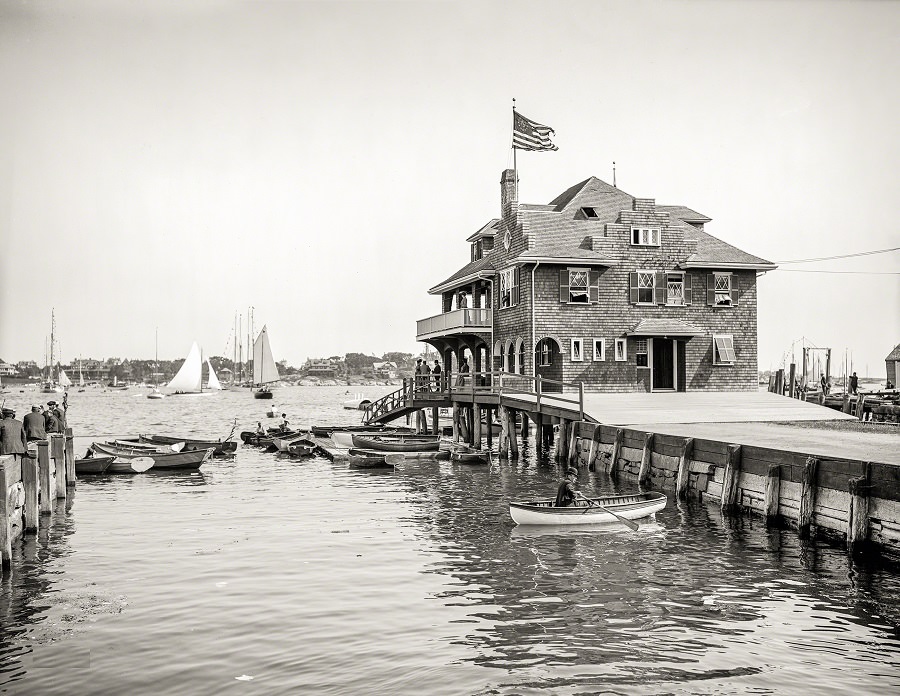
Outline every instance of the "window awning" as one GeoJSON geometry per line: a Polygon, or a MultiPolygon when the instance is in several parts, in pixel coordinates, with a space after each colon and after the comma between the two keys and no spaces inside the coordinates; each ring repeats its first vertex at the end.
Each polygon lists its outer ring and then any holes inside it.
{"type": "Polygon", "coordinates": [[[626,336],[657,337],[686,337],[701,336],[705,333],[702,329],[679,320],[664,318],[660,319],[656,318],[641,319],[634,328],[626,332],[626,336]]]}

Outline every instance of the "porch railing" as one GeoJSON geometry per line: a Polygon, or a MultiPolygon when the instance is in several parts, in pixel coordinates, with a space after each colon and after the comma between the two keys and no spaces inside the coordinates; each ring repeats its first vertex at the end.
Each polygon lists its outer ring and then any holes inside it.
{"type": "Polygon", "coordinates": [[[492,327],[492,310],[488,308],[462,308],[417,321],[417,337],[421,337],[444,331],[466,328],[478,328],[488,330],[492,327]]]}

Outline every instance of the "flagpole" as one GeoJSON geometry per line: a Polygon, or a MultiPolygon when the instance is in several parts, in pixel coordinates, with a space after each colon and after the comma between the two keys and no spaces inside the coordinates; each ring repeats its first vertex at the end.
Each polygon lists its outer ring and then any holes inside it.
{"type": "Polygon", "coordinates": [[[518,185],[517,162],[517,157],[516,148],[514,143],[515,123],[515,113],[516,109],[515,102],[515,98],[512,98],[513,124],[513,140],[512,144],[514,169],[514,183],[515,199],[518,203],[518,185]]]}

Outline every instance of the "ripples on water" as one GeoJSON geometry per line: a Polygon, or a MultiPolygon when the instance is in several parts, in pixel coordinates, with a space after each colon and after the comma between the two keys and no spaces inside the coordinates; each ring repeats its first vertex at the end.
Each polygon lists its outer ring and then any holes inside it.
{"type": "MultiPolygon", "coordinates": [[[[64,511],[14,551],[15,572],[0,587],[0,692],[30,694],[287,694],[887,693],[900,687],[900,583],[895,568],[850,566],[839,547],[801,542],[793,531],[768,530],[757,518],[722,519],[716,509],[697,504],[673,504],[635,533],[613,527],[597,531],[516,528],[508,517],[507,500],[552,494],[558,472],[525,444],[522,461],[483,469],[431,462],[407,464],[396,471],[355,471],[318,457],[299,463],[243,448],[233,460],[215,460],[196,473],[84,478],[64,511]]],[[[236,392],[152,401],[123,392],[91,393],[72,394],[71,422],[77,433],[105,437],[159,431],[222,436],[238,417],[240,430],[251,428],[269,405],[236,392]]],[[[275,396],[294,424],[358,421],[359,414],[339,408],[346,388],[284,388],[275,396]]],[[[583,472],[579,486],[587,493],[615,490],[607,477],[583,472]]],[[[377,397],[385,388],[352,388],[377,397]]],[[[77,440],[82,453],[93,437],[77,440]]]]}

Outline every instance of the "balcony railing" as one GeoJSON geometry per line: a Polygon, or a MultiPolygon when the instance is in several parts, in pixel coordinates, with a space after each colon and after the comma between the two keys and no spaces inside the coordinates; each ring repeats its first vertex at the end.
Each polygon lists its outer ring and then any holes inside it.
{"type": "Polygon", "coordinates": [[[472,329],[480,331],[490,331],[492,324],[492,310],[485,308],[462,308],[417,321],[417,339],[463,329],[472,329]]]}

